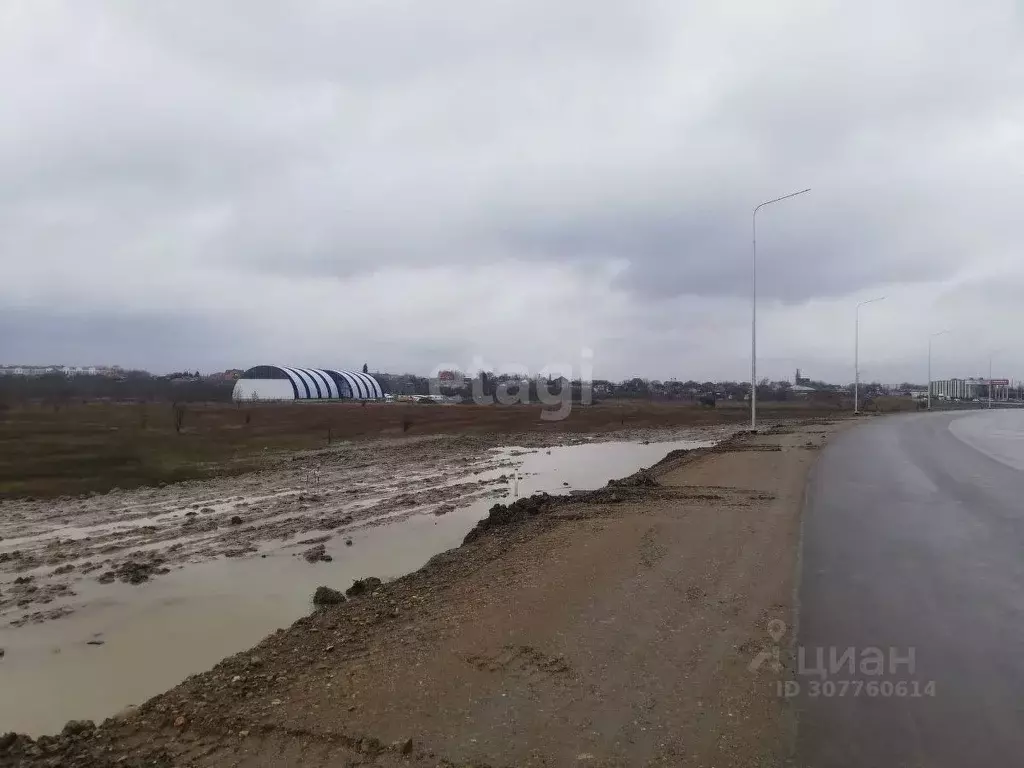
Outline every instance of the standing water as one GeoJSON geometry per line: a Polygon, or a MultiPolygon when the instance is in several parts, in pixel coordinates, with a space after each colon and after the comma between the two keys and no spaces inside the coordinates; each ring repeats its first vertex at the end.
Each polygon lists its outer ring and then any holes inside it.
{"type": "MultiPolygon", "coordinates": [[[[271,541],[246,557],[196,561],[142,586],[117,583],[99,586],[92,577],[75,583],[76,611],[63,618],[0,630],[0,647],[6,652],[0,663],[0,732],[13,730],[36,735],[59,730],[68,719],[102,719],[176,685],[188,675],[204,671],[225,657],[253,645],[266,635],[308,613],[311,594],[321,583],[343,589],[355,579],[373,575],[384,579],[395,578],[422,567],[432,556],[459,545],[467,532],[485,515],[495,499],[479,498],[444,515],[415,514],[398,522],[321,532],[334,536],[325,543],[332,561],[312,564],[297,556],[294,542],[271,541]]],[[[605,442],[536,449],[504,448],[493,452],[492,468],[473,474],[471,480],[508,483],[503,499],[510,502],[516,482],[519,497],[541,492],[556,494],[592,489],[657,462],[671,450],[712,445],[692,440],[648,443],[605,442]]]]}

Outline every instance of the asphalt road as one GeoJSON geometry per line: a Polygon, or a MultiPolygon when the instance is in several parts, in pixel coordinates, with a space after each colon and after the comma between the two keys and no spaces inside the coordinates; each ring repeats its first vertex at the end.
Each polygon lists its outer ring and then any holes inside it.
{"type": "Polygon", "coordinates": [[[977,413],[921,414],[873,419],[836,437],[826,448],[811,476],[804,521],[798,648],[804,649],[804,671],[797,669],[799,726],[797,741],[798,765],[812,767],[1024,766],[1024,411],[997,410],[977,413]],[[851,673],[842,653],[853,647],[856,671],[851,673]],[[806,672],[817,665],[819,648],[826,676],[806,672]],[[886,673],[875,676],[880,651],[886,673]],[[902,662],[913,648],[914,670],[902,662]]]}

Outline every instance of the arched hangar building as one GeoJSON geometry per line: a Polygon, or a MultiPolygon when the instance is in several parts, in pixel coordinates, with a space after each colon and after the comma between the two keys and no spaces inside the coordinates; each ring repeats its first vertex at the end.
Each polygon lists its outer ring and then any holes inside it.
{"type": "Polygon", "coordinates": [[[383,398],[383,392],[378,382],[371,376],[365,373],[330,369],[300,368],[266,365],[251,368],[243,373],[236,382],[232,397],[237,401],[328,400],[374,400],[383,398]]]}

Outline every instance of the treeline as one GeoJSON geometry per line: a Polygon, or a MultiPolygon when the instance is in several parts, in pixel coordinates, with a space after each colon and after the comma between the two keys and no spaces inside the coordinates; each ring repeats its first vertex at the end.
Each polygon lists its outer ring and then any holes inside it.
{"type": "MultiPolygon", "coordinates": [[[[187,372],[173,376],[153,376],[145,372],[129,371],[118,377],[96,376],[67,376],[58,373],[35,376],[0,376],[0,405],[28,402],[64,403],[101,400],[147,402],[230,402],[235,381],[229,379],[205,378],[187,372]]],[[[520,377],[481,372],[474,378],[459,381],[458,386],[438,385],[437,380],[412,374],[375,373],[384,393],[392,395],[416,395],[443,394],[473,401],[479,393],[489,400],[515,397],[532,402],[538,402],[538,380],[521,381],[520,377]]],[[[659,381],[636,377],[618,382],[597,379],[590,384],[592,400],[632,398],[638,399],[695,402],[709,395],[716,399],[745,400],[751,390],[748,382],[722,381],[659,381]]],[[[758,398],[763,401],[794,399],[790,382],[764,379],[758,383],[758,398]]],[[[552,395],[558,395],[568,386],[574,401],[579,401],[586,391],[581,382],[561,378],[541,380],[541,386],[552,395]]],[[[876,383],[862,383],[861,396],[883,389],[876,383]]],[[[824,392],[835,392],[836,388],[821,382],[812,382],[812,386],[824,392]]]]}
{"type": "MultiPolygon", "coordinates": [[[[372,374],[378,381],[384,394],[422,396],[438,394],[470,401],[482,395],[486,399],[512,398],[516,397],[531,402],[538,402],[538,382],[535,378],[524,382],[520,376],[502,375],[481,371],[476,377],[462,380],[456,385],[412,374],[392,374],[376,372],[372,374]]],[[[541,380],[540,386],[552,395],[558,395],[567,387],[572,391],[574,400],[579,402],[584,390],[582,382],[578,380],[570,381],[563,378],[547,378],[541,380]]]]}
{"type": "Polygon", "coordinates": [[[0,376],[0,403],[12,404],[36,401],[56,405],[78,401],[109,400],[151,402],[155,401],[188,402],[230,401],[234,382],[214,379],[172,379],[141,373],[127,372],[124,376],[114,377],[81,375],[69,377],[59,373],[36,376],[0,376]]]}

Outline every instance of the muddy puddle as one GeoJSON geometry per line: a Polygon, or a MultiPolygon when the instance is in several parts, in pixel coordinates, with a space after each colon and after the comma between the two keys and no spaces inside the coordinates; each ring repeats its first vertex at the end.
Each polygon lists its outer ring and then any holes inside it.
{"type": "Polygon", "coordinates": [[[337,466],[321,460],[312,489],[309,466],[258,478],[228,480],[55,503],[4,503],[0,531],[0,559],[4,566],[0,591],[0,732],[15,730],[35,735],[57,731],[70,719],[100,720],[171,687],[311,611],[310,596],[319,584],[344,589],[355,579],[373,575],[387,580],[415,570],[436,554],[456,546],[493,503],[541,491],[561,493],[594,488],[656,462],[671,450],[711,444],[720,434],[688,433],[685,440],[596,442],[538,448],[506,447],[462,455],[449,451],[405,456],[416,468],[393,461],[361,466],[337,466]],[[321,543],[328,558],[309,563],[302,554],[321,543]]]}

